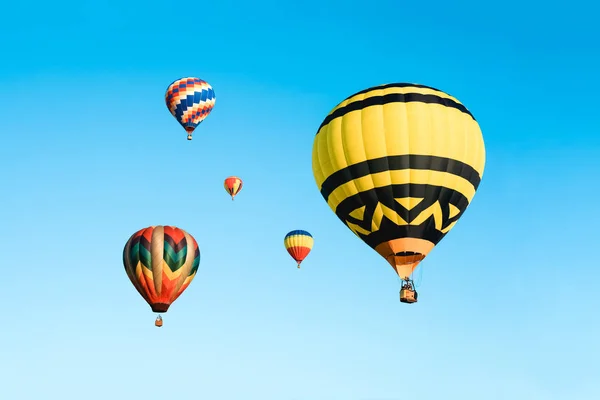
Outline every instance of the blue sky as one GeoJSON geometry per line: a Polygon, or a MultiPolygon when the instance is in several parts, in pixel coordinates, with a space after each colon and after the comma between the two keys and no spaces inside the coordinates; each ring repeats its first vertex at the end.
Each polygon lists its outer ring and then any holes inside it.
{"type": "Polygon", "coordinates": [[[600,337],[597,248],[600,148],[597,95],[600,90],[597,9],[588,2],[574,0],[562,9],[547,2],[506,1],[494,6],[477,2],[330,1],[178,2],[116,1],[3,3],[0,15],[0,135],[2,277],[0,281],[3,322],[0,332],[0,380],[6,400],[140,398],[280,400],[513,399],[599,399],[600,337]],[[329,209],[316,188],[311,169],[312,142],[318,126],[329,111],[346,96],[375,84],[406,81],[438,87],[461,100],[479,120],[486,144],[487,162],[482,184],[464,217],[423,263],[418,305],[409,306],[398,303],[398,279],[388,264],[350,232],[329,209]],[[179,225],[198,240],[202,256],[198,277],[166,315],[163,329],[153,328],[154,315],[129,282],[122,266],[122,248],[132,232],[153,224],[179,225]],[[212,83],[217,96],[216,108],[190,141],[163,104],[164,90],[175,79],[192,74],[212,83]],[[309,230],[316,244],[299,272],[283,247],[283,236],[292,229],[309,230]],[[245,187],[232,204],[222,187],[222,180],[233,173],[244,178],[245,187]]]}

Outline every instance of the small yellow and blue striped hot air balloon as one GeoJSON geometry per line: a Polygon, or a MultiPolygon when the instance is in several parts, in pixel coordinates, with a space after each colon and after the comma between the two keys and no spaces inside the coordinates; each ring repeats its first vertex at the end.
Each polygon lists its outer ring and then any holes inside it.
{"type": "Polygon", "coordinates": [[[483,175],[485,160],[485,147],[480,127],[471,113],[455,98],[439,90],[427,86],[404,83],[392,83],[363,90],[347,98],[333,109],[319,127],[313,144],[312,163],[313,174],[322,196],[341,221],[362,240],[386,259],[404,282],[403,288],[415,294],[414,299],[401,299],[405,302],[416,302],[416,293],[413,289],[411,274],[433,248],[452,228],[463,214],[475,194],[483,175]]]}
{"type": "MultiPolygon", "coordinates": [[[[140,230],[132,235],[125,245],[123,253],[123,261],[126,272],[133,285],[144,299],[150,306],[153,312],[160,313],[165,313],[173,302],[184,292],[196,275],[200,261],[200,251],[196,240],[184,230],[170,226],[152,226],[140,230]]],[[[154,325],[162,327],[162,318],[159,314],[154,325]]]]}
{"type": "Polygon", "coordinates": [[[188,134],[187,139],[192,141],[192,134],[199,124],[205,120],[214,107],[216,99],[215,93],[211,85],[199,78],[191,77],[186,77],[174,81],[167,89],[165,96],[165,101],[169,110],[188,134]]]}
{"type": "Polygon", "coordinates": [[[291,256],[297,263],[297,267],[300,268],[300,264],[307,256],[310,252],[314,244],[314,240],[312,236],[309,232],[302,230],[293,230],[286,235],[284,239],[284,245],[286,249],[291,256]]]}
{"type": "Polygon", "coordinates": [[[224,188],[230,195],[233,202],[235,196],[241,191],[243,184],[242,180],[238,177],[234,176],[230,176],[224,180],[224,188]]]}

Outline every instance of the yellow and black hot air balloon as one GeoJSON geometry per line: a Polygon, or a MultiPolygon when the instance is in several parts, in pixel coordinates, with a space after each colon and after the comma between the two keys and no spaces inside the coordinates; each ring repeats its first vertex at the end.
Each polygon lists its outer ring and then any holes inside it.
{"type": "Polygon", "coordinates": [[[411,277],[414,270],[433,248],[452,228],[465,211],[480,183],[485,165],[485,149],[481,130],[473,115],[455,98],[437,89],[417,84],[392,83],[363,90],[349,97],[334,108],[320,126],[314,141],[312,159],[313,174],[321,194],[338,217],[345,225],[389,262],[404,282],[400,301],[412,303],[417,301],[411,277]]]}

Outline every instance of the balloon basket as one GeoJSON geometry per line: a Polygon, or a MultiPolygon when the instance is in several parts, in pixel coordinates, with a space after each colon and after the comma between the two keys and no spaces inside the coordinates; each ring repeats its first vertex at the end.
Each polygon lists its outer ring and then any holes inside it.
{"type": "Polygon", "coordinates": [[[411,304],[417,302],[417,298],[418,296],[417,292],[413,289],[406,288],[402,288],[400,292],[400,300],[402,303],[406,303],[411,304]]]}

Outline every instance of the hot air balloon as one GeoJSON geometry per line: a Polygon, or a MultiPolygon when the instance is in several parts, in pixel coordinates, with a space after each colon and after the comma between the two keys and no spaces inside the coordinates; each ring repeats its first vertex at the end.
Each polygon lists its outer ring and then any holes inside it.
{"type": "MultiPolygon", "coordinates": [[[[123,259],[125,270],[133,285],[150,306],[153,312],[160,313],[165,313],[173,302],[181,295],[195,277],[200,261],[200,252],[196,240],[184,230],[170,226],[152,226],[140,230],[132,235],[126,244],[123,253],[123,259]]],[[[159,314],[154,325],[162,327],[162,318],[159,314]]]]}
{"type": "Polygon", "coordinates": [[[224,180],[224,186],[225,190],[231,195],[232,202],[233,201],[235,196],[241,191],[243,184],[242,180],[238,177],[234,176],[230,176],[224,180]]]}
{"type": "Polygon", "coordinates": [[[347,98],[332,110],[319,127],[313,144],[312,167],[315,180],[322,196],[341,221],[362,240],[389,262],[403,282],[400,301],[411,303],[417,300],[411,277],[416,267],[452,228],[463,214],[475,194],[483,175],[485,160],[485,147],[480,127],[471,113],[455,98],[439,90],[427,86],[404,83],[392,83],[363,90],[347,98]]]}
{"type": "Polygon", "coordinates": [[[192,134],[198,125],[205,120],[212,110],[215,104],[216,99],[214,91],[211,85],[201,79],[193,77],[188,77],[176,80],[168,87],[165,96],[166,105],[171,113],[185,130],[188,134],[187,139],[192,141],[192,134]]]}
{"type": "Polygon", "coordinates": [[[295,230],[290,232],[285,236],[284,241],[284,245],[286,249],[291,256],[297,263],[297,266],[299,269],[302,262],[310,252],[313,246],[314,240],[312,236],[309,232],[302,230],[295,230]]]}

